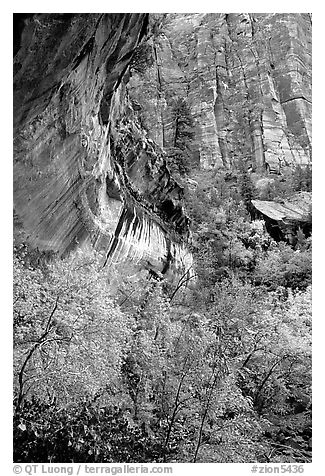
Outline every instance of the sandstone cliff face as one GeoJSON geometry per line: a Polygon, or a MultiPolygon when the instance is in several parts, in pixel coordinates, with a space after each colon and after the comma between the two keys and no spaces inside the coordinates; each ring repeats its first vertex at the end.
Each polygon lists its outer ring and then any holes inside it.
{"type": "Polygon", "coordinates": [[[34,247],[61,253],[88,242],[103,252],[105,263],[131,259],[146,267],[164,272],[181,267],[188,269],[192,262],[186,248],[189,224],[182,207],[183,189],[173,178],[166,161],[168,153],[175,143],[175,124],[173,106],[178,98],[185,99],[194,122],[194,136],[190,149],[191,161],[207,168],[231,169],[244,159],[257,172],[279,172],[286,166],[308,163],[311,159],[311,19],[309,14],[153,14],[153,21],[159,20],[158,31],[151,43],[153,62],[142,75],[128,72],[134,51],[147,29],[148,14],[22,14],[17,17],[14,42],[14,209],[26,238],[34,247]]]}
{"type": "Polygon", "coordinates": [[[61,254],[87,242],[103,252],[105,263],[132,260],[146,267],[166,273],[170,268],[191,267],[191,257],[187,252],[185,243],[188,231],[188,222],[181,205],[182,189],[171,177],[163,154],[147,136],[136,119],[125,90],[125,75],[134,50],[145,32],[148,19],[148,14],[40,14],[19,16],[15,33],[14,86],[14,200],[15,210],[25,236],[31,245],[42,250],[50,250],[61,254]]]}
{"type": "Polygon", "coordinates": [[[155,63],[144,75],[132,77],[129,85],[130,93],[142,107],[142,118],[153,139],[166,148],[171,146],[175,132],[171,111],[174,98],[179,97],[185,98],[195,122],[195,143],[192,148],[193,160],[205,167],[231,168],[235,160],[247,160],[256,171],[269,171],[277,173],[284,167],[294,164],[307,164],[311,159],[311,18],[309,14],[169,14],[162,20],[160,30],[152,45],[155,63]]]}

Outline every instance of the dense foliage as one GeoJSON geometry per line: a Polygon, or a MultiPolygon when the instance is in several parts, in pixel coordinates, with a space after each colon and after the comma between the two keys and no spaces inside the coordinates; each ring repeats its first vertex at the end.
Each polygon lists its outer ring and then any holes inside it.
{"type": "Polygon", "coordinates": [[[154,63],[152,50],[152,46],[147,42],[141,42],[134,51],[130,63],[130,68],[131,72],[135,72],[138,74],[144,74],[147,69],[151,67],[154,63]]]}
{"type": "Polygon", "coordinates": [[[263,221],[252,221],[247,210],[245,176],[239,188],[230,176],[201,173],[199,182],[192,178],[186,199],[193,222],[193,244],[196,278],[189,287],[166,282],[153,275],[118,269],[103,269],[101,256],[90,250],[77,251],[64,259],[37,259],[25,245],[16,245],[14,253],[14,459],[18,462],[64,461],[69,462],[299,462],[310,461],[311,439],[311,273],[310,240],[301,236],[294,250],[287,243],[273,241],[266,232],[263,221]]]}
{"type": "MultiPolygon", "coordinates": [[[[142,105],[134,99],[144,95],[155,113],[156,102],[169,120],[162,119],[162,140],[169,169],[177,176],[185,192],[185,205],[191,220],[191,249],[194,259],[195,280],[187,281],[185,272],[176,283],[132,267],[103,267],[103,256],[85,247],[61,259],[31,250],[20,238],[14,248],[14,385],[13,416],[14,462],[108,462],[210,462],[214,463],[281,462],[311,462],[311,240],[299,229],[294,246],[272,239],[266,230],[265,223],[254,215],[252,200],[286,199],[296,192],[312,192],[311,167],[283,167],[270,176],[262,164],[256,167],[252,131],[259,122],[264,106],[250,97],[240,98],[240,92],[229,99],[232,141],[236,146],[231,158],[231,171],[199,171],[196,151],[195,123],[199,116],[188,97],[178,97],[172,88],[161,96],[161,80],[155,45],[161,35],[165,14],[155,14],[150,28],[152,40],[141,42],[130,55],[129,75],[134,79],[133,108],[141,124],[152,125],[141,116],[142,105]],[[256,187],[261,178],[265,186],[256,187]]],[[[107,124],[109,103],[103,99],[101,105],[102,121],[107,124]]],[[[305,148],[309,145],[297,130],[296,138],[305,148]]]]}

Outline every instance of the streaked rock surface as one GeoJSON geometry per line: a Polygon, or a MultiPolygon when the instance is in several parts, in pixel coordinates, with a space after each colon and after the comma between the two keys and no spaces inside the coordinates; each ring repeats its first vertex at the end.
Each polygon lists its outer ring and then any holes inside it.
{"type": "Polygon", "coordinates": [[[231,168],[233,162],[242,159],[248,160],[257,171],[279,172],[283,167],[295,164],[307,164],[311,159],[311,17],[308,13],[290,14],[234,14],[212,13],[208,14],[169,14],[161,20],[160,33],[153,43],[155,63],[142,77],[134,76],[130,82],[131,95],[142,105],[142,117],[153,139],[163,146],[170,147],[174,136],[174,127],[171,110],[174,98],[179,96],[186,99],[195,122],[196,139],[192,157],[204,167],[231,168]]]}
{"type": "Polygon", "coordinates": [[[188,220],[182,209],[182,190],[169,173],[163,153],[148,137],[137,122],[125,91],[126,72],[133,52],[145,32],[148,14],[28,14],[19,19],[15,33],[14,84],[14,206],[25,237],[33,247],[62,254],[85,243],[89,243],[102,252],[106,263],[130,260],[164,273],[174,269],[191,267],[192,258],[187,250],[188,220]]]}

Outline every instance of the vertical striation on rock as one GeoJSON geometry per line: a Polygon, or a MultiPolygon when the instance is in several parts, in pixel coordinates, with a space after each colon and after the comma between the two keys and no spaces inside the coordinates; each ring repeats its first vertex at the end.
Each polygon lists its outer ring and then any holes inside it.
{"type": "Polygon", "coordinates": [[[152,60],[141,74],[130,66],[149,24],[149,14],[19,14],[15,17],[14,44],[14,205],[26,238],[33,246],[61,254],[88,241],[103,252],[105,262],[129,259],[164,272],[174,267],[191,268],[191,257],[186,248],[189,223],[182,206],[183,190],[168,167],[169,157],[175,157],[177,126],[174,107],[180,99],[193,120],[195,133],[184,154],[191,165],[228,170],[245,161],[253,171],[280,173],[284,167],[311,162],[311,22],[309,14],[226,14],[222,13],[158,14],[151,15],[152,36],[149,40],[152,60]]]}
{"type": "Polygon", "coordinates": [[[16,18],[14,70],[14,206],[27,240],[32,246],[62,254],[88,241],[105,255],[105,263],[131,260],[162,272],[175,268],[189,269],[192,259],[186,248],[186,238],[188,234],[188,220],[182,208],[182,189],[171,176],[162,152],[148,137],[137,122],[125,89],[128,68],[135,49],[146,31],[149,14],[35,14],[16,18]]]}
{"type": "Polygon", "coordinates": [[[187,101],[196,124],[195,128],[196,138],[192,156],[204,167],[231,168],[232,161],[247,160],[257,172],[267,170],[277,173],[285,166],[295,164],[308,164],[311,159],[311,23],[309,14],[234,14],[212,13],[208,14],[169,14],[164,17],[158,34],[152,43],[154,51],[155,63],[144,75],[132,77],[129,85],[130,93],[142,106],[142,118],[152,137],[162,145],[168,146],[173,136],[173,123],[171,119],[171,108],[175,97],[182,97],[187,101]]]}

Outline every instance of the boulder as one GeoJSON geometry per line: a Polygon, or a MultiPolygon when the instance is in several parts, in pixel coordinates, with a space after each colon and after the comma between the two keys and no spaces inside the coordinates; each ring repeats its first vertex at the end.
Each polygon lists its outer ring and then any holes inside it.
{"type": "Polygon", "coordinates": [[[251,200],[255,211],[255,215],[262,217],[265,221],[267,229],[274,238],[279,239],[285,238],[290,244],[294,244],[296,232],[300,229],[309,237],[311,230],[312,193],[308,192],[300,192],[293,195],[289,199],[278,201],[251,200]]]}

